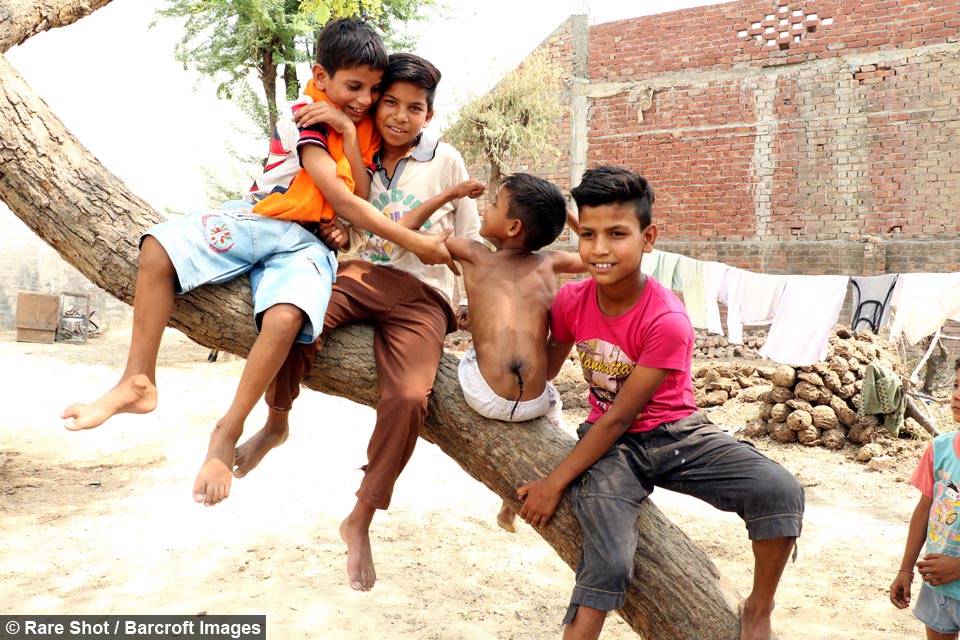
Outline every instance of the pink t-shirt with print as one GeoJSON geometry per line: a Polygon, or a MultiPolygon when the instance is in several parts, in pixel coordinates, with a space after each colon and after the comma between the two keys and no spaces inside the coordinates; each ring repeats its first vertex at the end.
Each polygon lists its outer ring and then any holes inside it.
{"type": "Polygon", "coordinates": [[[609,409],[630,373],[637,366],[669,370],[668,374],[627,432],[644,432],[685,417],[696,411],[691,373],[692,354],[695,338],[692,326],[682,302],[669,290],[648,275],[645,288],[636,304],[624,314],[614,317],[604,316],[597,302],[597,284],[593,278],[564,285],[558,293],[551,308],[551,332],[557,341],[575,343],[585,379],[590,387],[589,399],[592,410],[586,421],[594,422],[609,409]]]}

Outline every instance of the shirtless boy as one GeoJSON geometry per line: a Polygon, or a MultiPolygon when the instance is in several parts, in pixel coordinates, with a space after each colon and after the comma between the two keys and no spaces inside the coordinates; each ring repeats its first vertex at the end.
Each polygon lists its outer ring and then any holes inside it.
{"type": "MultiPolygon", "coordinates": [[[[529,174],[519,173],[507,177],[502,183],[493,203],[484,216],[479,234],[497,248],[493,251],[481,243],[464,238],[448,237],[447,246],[452,256],[461,264],[466,292],[470,302],[469,323],[474,345],[461,358],[458,374],[466,401],[476,411],[485,417],[513,422],[528,420],[543,416],[558,427],[562,422],[562,407],[558,391],[547,380],[547,344],[550,305],[556,291],[556,275],[562,273],[583,273],[585,268],[578,254],[559,251],[538,251],[558,238],[567,217],[566,202],[558,187],[547,181],[529,174]]],[[[515,512],[504,502],[498,517],[498,525],[509,531],[515,531],[515,512]]]]}

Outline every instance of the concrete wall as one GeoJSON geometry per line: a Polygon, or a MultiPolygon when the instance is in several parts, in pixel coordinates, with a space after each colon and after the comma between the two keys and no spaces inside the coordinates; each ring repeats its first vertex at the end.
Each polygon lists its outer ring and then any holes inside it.
{"type": "Polygon", "coordinates": [[[0,330],[14,330],[18,292],[27,292],[59,295],[63,290],[90,294],[90,308],[96,311],[92,318],[102,330],[108,330],[112,326],[127,323],[133,318],[131,308],[90,283],[82,274],[67,263],[51,248],[42,241],[0,202],[0,254],[4,258],[0,265],[0,330]]]}

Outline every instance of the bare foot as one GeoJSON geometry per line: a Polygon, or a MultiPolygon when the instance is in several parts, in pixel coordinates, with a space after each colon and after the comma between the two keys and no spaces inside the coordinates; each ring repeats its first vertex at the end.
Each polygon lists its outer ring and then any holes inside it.
{"type": "Polygon", "coordinates": [[[154,410],[158,402],[157,388],[146,375],[138,374],[121,381],[112,389],[90,404],[75,403],[66,408],[60,416],[65,420],[64,427],[73,432],[97,427],[115,414],[124,413],[145,414],[154,410]]]}
{"type": "Polygon", "coordinates": [[[289,431],[285,424],[282,430],[271,426],[268,419],[268,424],[236,448],[235,454],[233,474],[236,478],[242,478],[256,467],[271,449],[283,444],[287,439],[289,431]]]}
{"type": "Polygon", "coordinates": [[[356,522],[353,513],[341,523],[339,530],[341,537],[347,545],[348,550],[347,565],[348,580],[352,589],[362,591],[371,591],[377,578],[372,557],[372,552],[369,535],[369,523],[356,522]]]}
{"type": "Polygon", "coordinates": [[[218,423],[211,435],[207,456],[196,478],[193,492],[195,501],[210,506],[217,504],[229,496],[236,443],[242,431],[230,429],[218,423]]]}
{"type": "Polygon", "coordinates": [[[767,611],[756,611],[751,608],[749,598],[740,602],[738,606],[741,625],[740,640],[771,640],[772,636],[772,626],[771,622],[772,608],[767,611]]]}
{"type": "Polygon", "coordinates": [[[511,507],[504,502],[497,516],[497,524],[503,529],[511,533],[517,533],[516,520],[516,514],[511,507]]]}

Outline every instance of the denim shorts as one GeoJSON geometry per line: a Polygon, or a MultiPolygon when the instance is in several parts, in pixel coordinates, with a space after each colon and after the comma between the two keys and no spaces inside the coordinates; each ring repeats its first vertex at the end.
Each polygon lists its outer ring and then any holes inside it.
{"type": "Polygon", "coordinates": [[[295,341],[308,343],[320,336],[337,264],[335,256],[317,237],[295,222],[270,218],[252,213],[250,203],[231,201],[210,210],[197,211],[157,224],[144,234],[152,236],[161,244],[171,260],[178,276],[177,293],[185,293],[204,284],[223,283],[249,272],[257,329],[261,326],[262,314],[272,306],[283,303],[291,304],[302,310],[307,317],[295,341]]]}
{"type": "Polygon", "coordinates": [[[923,581],[913,612],[914,616],[927,627],[941,634],[955,634],[960,632],[960,600],[944,595],[923,581]]]}
{"type": "MultiPolygon", "coordinates": [[[[657,486],[696,497],[723,511],[736,512],[744,520],[750,540],[800,537],[804,507],[803,490],[796,478],[782,466],[759,453],[751,444],[736,440],[722,431],[700,411],[647,432],[625,434],[569,488],[574,511],[582,527],[582,549],[576,572],[576,583],[564,623],[569,625],[580,605],[606,611],[622,608],[634,571],[634,556],[638,542],[637,522],[642,502],[657,486]]],[[[585,422],[577,431],[581,439],[592,425],[585,422]]]]}

